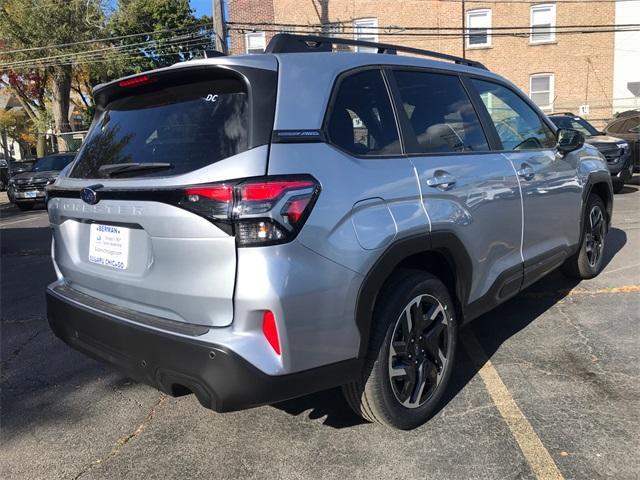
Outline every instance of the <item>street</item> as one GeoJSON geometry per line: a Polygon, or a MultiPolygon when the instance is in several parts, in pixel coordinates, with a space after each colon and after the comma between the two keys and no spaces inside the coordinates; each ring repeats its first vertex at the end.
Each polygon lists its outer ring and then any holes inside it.
{"type": "Polygon", "coordinates": [[[5,478],[183,478],[382,479],[386,478],[471,479],[521,479],[544,478],[587,479],[639,479],[640,447],[640,217],[640,176],[615,197],[613,225],[608,235],[604,273],[592,280],[573,284],[556,272],[464,329],[454,379],[442,408],[426,425],[409,432],[395,431],[365,422],[351,412],[337,389],[277,404],[234,413],[220,414],[202,408],[193,396],[170,398],[74,351],[53,336],[46,321],[44,289],[55,277],[50,258],[50,232],[44,208],[22,213],[8,203],[3,193],[0,202],[2,332],[1,435],[0,477],[5,478]]]}

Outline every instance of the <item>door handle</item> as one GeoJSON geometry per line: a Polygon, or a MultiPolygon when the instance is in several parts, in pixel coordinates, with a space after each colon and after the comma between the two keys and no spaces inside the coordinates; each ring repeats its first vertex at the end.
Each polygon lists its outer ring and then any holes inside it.
{"type": "Polygon", "coordinates": [[[532,180],[535,176],[535,170],[530,166],[526,164],[523,164],[520,169],[516,172],[518,176],[526,180],[532,180]]]}
{"type": "Polygon", "coordinates": [[[442,190],[447,190],[451,188],[455,185],[456,181],[455,177],[448,173],[441,173],[427,179],[426,182],[427,186],[432,187],[438,188],[442,190]]]}

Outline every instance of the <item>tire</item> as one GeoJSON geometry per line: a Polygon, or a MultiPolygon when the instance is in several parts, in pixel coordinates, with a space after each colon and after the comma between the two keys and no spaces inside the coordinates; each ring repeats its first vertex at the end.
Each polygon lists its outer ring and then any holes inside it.
{"type": "Polygon", "coordinates": [[[33,209],[34,208],[34,204],[32,203],[16,203],[17,207],[22,211],[29,211],[33,209]]]}
{"type": "Polygon", "coordinates": [[[348,403],[355,412],[367,420],[403,430],[412,429],[426,422],[434,413],[450,380],[456,351],[458,326],[455,317],[455,308],[447,288],[434,276],[425,272],[412,270],[404,270],[393,276],[381,293],[374,311],[368,350],[362,377],[359,381],[343,386],[343,392],[348,403]],[[417,317],[417,322],[409,319],[417,317]]]}
{"type": "Polygon", "coordinates": [[[562,270],[565,275],[571,278],[582,279],[588,279],[593,278],[599,274],[603,267],[603,262],[606,236],[608,229],[608,225],[605,206],[603,200],[595,194],[591,194],[588,199],[585,211],[585,216],[583,220],[580,248],[573,256],[568,258],[562,266],[562,270]]]}
{"type": "Polygon", "coordinates": [[[612,181],[613,191],[616,194],[621,193],[624,188],[625,184],[623,180],[619,179],[615,179],[612,181]]]}

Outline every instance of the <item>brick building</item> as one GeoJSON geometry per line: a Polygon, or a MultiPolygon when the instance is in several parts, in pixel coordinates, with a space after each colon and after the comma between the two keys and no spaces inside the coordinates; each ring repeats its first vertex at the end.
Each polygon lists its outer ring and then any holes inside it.
{"type": "Polygon", "coordinates": [[[582,105],[585,117],[601,127],[615,112],[640,106],[640,98],[630,85],[640,81],[640,41],[636,32],[614,33],[610,25],[640,23],[640,1],[608,2],[593,0],[578,2],[515,2],[436,0],[228,0],[228,18],[232,53],[260,52],[277,31],[325,34],[407,45],[462,56],[482,62],[490,69],[512,80],[545,111],[570,111],[578,113],[582,105]],[[624,61],[613,62],[618,53],[624,56],[624,61]],[[580,33],[580,30],[599,31],[595,33],[580,33]],[[614,70],[617,75],[626,77],[614,79],[614,70]]]}

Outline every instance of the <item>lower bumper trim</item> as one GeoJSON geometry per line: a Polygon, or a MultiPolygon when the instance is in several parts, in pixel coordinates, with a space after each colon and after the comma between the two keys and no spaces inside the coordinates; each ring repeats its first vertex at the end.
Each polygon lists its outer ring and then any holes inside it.
{"type": "Polygon", "coordinates": [[[220,412],[239,410],[282,401],[355,381],[362,369],[362,360],[353,359],[297,373],[274,376],[265,374],[240,356],[223,346],[162,332],[83,308],[76,303],[69,302],[48,290],[47,295],[47,312],[49,324],[56,335],[70,346],[94,358],[115,366],[134,379],[150,385],[172,396],[192,392],[203,406],[220,412]]]}

